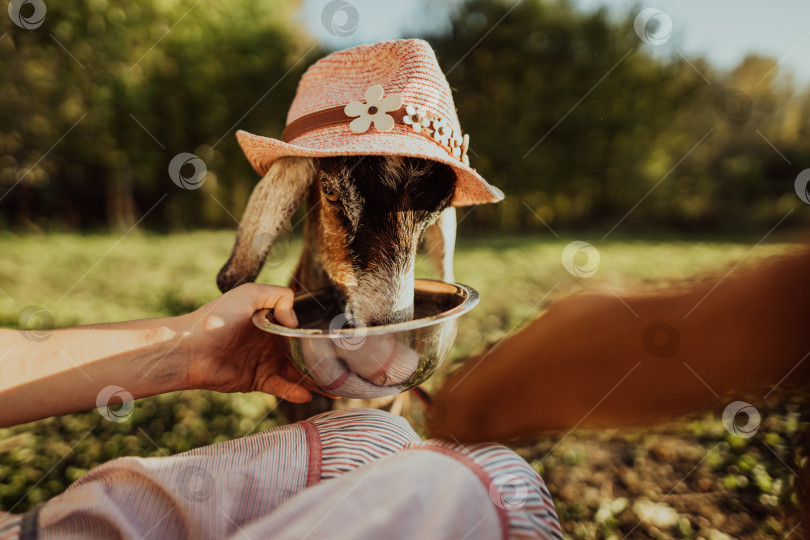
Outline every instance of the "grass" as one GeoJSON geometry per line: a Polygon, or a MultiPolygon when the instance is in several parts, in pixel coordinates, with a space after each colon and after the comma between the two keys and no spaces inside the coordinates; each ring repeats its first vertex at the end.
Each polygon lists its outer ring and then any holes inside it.
{"type": "MultiPolygon", "coordinates": [[[[749,440],[730,439],[716,416],[708,415],[665,431],[577,435],[561,441],[537,439],[516,449],[546,476],[569,536],[579,538],[622,537],[639,521],[633,505],[640,500],[654,499],[655,489],[667,485],[666,479],[697,464],[715,444],[720,444],[691,477],[707,481],[700,485],[683,482],[688,489],[720,495],[721,503],[704,504],[723,515],[714,521],[673,502],[680,521],[662,531],[644,523],[632,535],[671,537],[711,536],[722,531],[737,537],[779,535],[790,495],[787,487],[791,474],[783,463],[798,422],[795,405],[780,403],[770,408],[760,434],[749,440]],[[735,512],[750,512],[746,499],[757,505],[762,523],[731,519],[735,512]],[[650,478],[663,474],[663,478],[638,492],[646,480],[627,481],[635,471],[647,471],[650,478]],[[743,501],[742,510],[725,508],[731,500],[743,501]],[[764,442],[783,456],[767,452],[764,442]]],[[[133,234],[123,239],[107,235],[0,235],[0,327],[16,328],[21,310],[33,304],[50,312],[57,327],[186,313],[218,295],[215,274],[229,255],[233,232],[200,232],[167,235],[133,234]]],[[[658,286],[712,272],[719,277],[744,258],[746,262],[795,249],[789,241],[765,243],[751,250],[757,239],[619,239],[608,241],[582,234],[577,238],[555,238],[551,236],[461,239],[456,252],[456,279],[480,290],[481,305],[464,318],[449,363],[455,362],[524,325],[557,298],[584,288],[658,286]],[[599,250],[600,266],[593,279],[570,276],[560,263],[563,247],[574,239],[590,240],[599,250]]],[[[131,420],[120,424],[106,421],[95,410],[0,430],[0,510],[24,511],[52,497],[93,466],[122,455],[152,456],[167,455],[274,427],[280,422],[273,410],[274,398],[262,395],[224,395],[202,391],[186,391],[137,401],[131,420]]],[[[286,284],[301,246],[294,240],[260,276],[259,282],[286,284]]],[[[421,256],[416,275],[431,277],[433,273],[421,256]]]]}

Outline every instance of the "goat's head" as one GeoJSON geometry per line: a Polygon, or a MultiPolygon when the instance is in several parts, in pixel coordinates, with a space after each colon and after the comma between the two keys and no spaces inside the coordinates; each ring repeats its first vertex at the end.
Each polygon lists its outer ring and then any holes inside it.
{"type": "Polygon", "coordinates": [[[255,189],[243,217],[231,257],[218,275],[218,286],[224,291],[255,279],[273,242],[280,233],[308,189],[309,208],[306,220],[306,243],[299,274],[303,288],[333,285],[344,300],[346,312],[363,323],[373,325],[409,320],[413,315],[414,267],[418,245],[424,233],[430,243],[428,247],[441,270],[443,279],[452,279],[452,252],[455,235],[455,222],[450,205],[457,177],[450,167],[430,160],[388,156],[313,158],[283,158],[277,161],[255,189]]]}
{"type": "Polygon", "coordinates": [[[433,161],[411,158],[369,156],[361,158],[323,158],[317,187],[319,204],[312,212],[317,213],[315,239],[323,268],[346,299],[346,312],[367,324],[383,324],[411,319],[413,312],[414,290],[414,267],[418,245],[426,228],[434,223],[452,198],[456,174],[447,166],[433,161]]]}

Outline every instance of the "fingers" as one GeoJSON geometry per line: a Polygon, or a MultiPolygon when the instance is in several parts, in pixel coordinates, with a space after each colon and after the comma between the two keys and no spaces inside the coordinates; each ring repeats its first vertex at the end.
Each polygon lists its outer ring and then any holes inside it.
{"type": "Polygon", "coordinates": [[[271,377],[265,382],[260,390],[266,393],[271,394],[294,403],[304,403],[310,401],[312,398],[310,391],[298,384],[292,382],[278,375],[271,377]]]}
{"type": "Polygon", "coordinates": [[[298,321],[293,309],[294,297],[294,292],[289,288],[270,285],[254,284],[249,284],[254,302],[253,311],[264,308],[272,308],[277,321],[286,327],[294,328],[298,326],[298,321]]]}
{"type": "Polygon", "coordinates": [[[284,289],[284,295],[278,298],[274,306],[273,306],[275,318],[283,325],[292,328],[298,327],[298,320],[293,308],[293,303],[294,293],[289,289],[284,289]]]}

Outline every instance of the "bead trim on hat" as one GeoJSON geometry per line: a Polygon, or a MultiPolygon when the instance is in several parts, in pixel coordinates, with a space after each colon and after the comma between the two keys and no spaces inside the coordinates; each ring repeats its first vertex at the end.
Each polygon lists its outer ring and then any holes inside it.
{"type": "Polygon", "coordinates": [[[410,125],[415,133],[420,133],[422,128],[426,128],[430,126],[430,121],[427,116],[427,112],[424,108],[411,105],[407,105],[405,109],[407,114],[403,118],[403,122],[410,125]]]}
{"type": "Polygon", "coordinates": [[[467,153],[469,146],[469,136],[454,130],[447,120],[428,111],[421,105],[408,104],[403,107],[401,94],[393,94],[383,97],[384,91],[380,85],[373,85],[367,89],[364,95],[365,101],[352,101],[344,107],[339,106],[315,112],[298,118],[286,126],[281,139],[288,142],[307,132],[337,124],[343,124],[350,121],[349,127],[352,132],[358,134],[366,133],[373,126],[378,132],[387,132],[392,130],[396,124],[406,125],[412,128],[415,133],[423,134],[437,143],[452,156],[469,166],[469,160],[467,153]]]}

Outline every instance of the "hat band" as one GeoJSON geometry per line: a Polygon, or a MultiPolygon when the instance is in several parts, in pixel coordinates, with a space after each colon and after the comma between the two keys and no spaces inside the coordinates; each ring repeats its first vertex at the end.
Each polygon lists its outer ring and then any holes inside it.
{"type": "MultiPolygon", "coordinates": [[[[282,134],[282,141],[289,142],[305,133],[333,125],[348,124],[354,119],[347,116],[344,110],[344,106],[338,106],[308,114],[298,118],[286,126],[282,134]]],[[[393,117],[396,123],[401,123],[406,114],[404,106],[395,111],[386,113],[393,117]]]]}
{"type": "MultiPolygon", "coordinates": [[[[302,116],[287,124],[282,133],[282,141],[288,143],[307,133],[327,127],[345,124],[349,124],[355,119],[346,115],[345,106],[336,106],[302,116]]],[[[435,130],[427,127],[421,127],[417,132],[412,123],[407,121],[410,116],[404,104],[399,109],[385,113],[392,117],[395,124],[414,128],[414,132],[420,134],[438,145],[446,152],[466,165],[470,165],[467,156],[469,138],[466,134],[455,142],[450,138],[446,137],[442,140],[458,145],[456,148],[434,136],[435,130]]],[[[432,123],[440,118],[430,113],[426,113],[425,117],[432,123]]]]}

